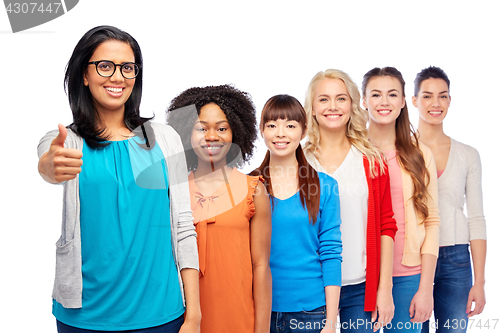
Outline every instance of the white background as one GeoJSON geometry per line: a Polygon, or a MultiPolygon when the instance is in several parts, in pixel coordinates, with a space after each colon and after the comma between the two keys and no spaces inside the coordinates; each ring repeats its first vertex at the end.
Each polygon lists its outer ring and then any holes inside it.
{"type": "MultiPolygon", "coordinates": [[[[498,98],[500,73],[498,62],[500,27],[496,1],[334,1],[198,2],[138,1],[82,0],[75,8],[62,17],[24,32],[12,34],[6,11],[0,10],[0,108],[5,128],[3,138],[0,167],[2,198],[0,202],[0,303],[0,332],[55,332],[55,320],[51,313],[51,292],[55,266],[54,243],[59,238],[63,188],[45,183],[38,175],[36,147],[40,138],[59,123],[69,125],[72,120],[63,86],[64,69],[74,47],[83,34],[94,26],[105,24],[117,26],[134,36],[142,48],[144,60],[144,92],[141,110],[144,116],[155,115],[158,122],[164,122],[164,111],[173,97],[189,87],[231,83],[252,95],[258,114],[268,98],[280,92],[296,96],[302,103],[309,80],[319,71],[332,68],[344,69],[360,86],[363,74],[373,67],[394,66],[402,72],[407,82],[406,92],[413,124],[418,124],[417,112],[411,102],[415,74],[429,65],[439,66],[447,72],[451,81],[452,104],[445,122],[445,133],[476,148],[482,157],[484,205],[489,237],[486,281],[487,303],[484,313],[475,319],[490,320],[490,327],[476,328],[472,332],[493,331],[494,320],[499,318],[499,287],[497,282],[499,249],[496,207],[499,187],[497,145],[499,118],[498,98]]],[[[255,157],[246,171],[259,165],[266,148],[260,141],[255,157]]]]}

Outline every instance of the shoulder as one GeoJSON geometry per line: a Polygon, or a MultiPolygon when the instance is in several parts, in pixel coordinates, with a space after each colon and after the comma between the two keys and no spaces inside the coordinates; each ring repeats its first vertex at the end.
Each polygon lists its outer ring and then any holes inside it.
{"type": "Polygon", "coordinates": [[[168,125],[155,122],[150,122],[150,123],[152,127],[155,132],[155,135],[172,136],[178,136],[177,132],[170,126],[168,125]]]}
{"type": "Polygon", "coordinates": [[[338,184],[336,180],[332,177],[322,172],[317,172],[319,180],[320,180],[320,184],[322,192],[323,192],[326,190],[331,189],[337,186],[338,186],[338,184]]]}
{"type": "Polygon", "coordinates": [[[432,153],[431,149],[421,142],[419,140],[419,148],[422,153],[425,159],[426,158],[429,156],[433,156],[432,153]]]}
{"type": "Polygon", "coordinates": [[[458,141],[451,138],[452,143],[455,147],[458,153],[468,158],[479,158],[479,152],[474,148],[473,147],[458,141]]]}

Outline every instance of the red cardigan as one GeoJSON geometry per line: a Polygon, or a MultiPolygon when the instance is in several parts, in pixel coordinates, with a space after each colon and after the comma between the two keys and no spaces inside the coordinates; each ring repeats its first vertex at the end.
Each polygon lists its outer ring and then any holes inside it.
{"type": "Polygon", "coordinates": [[[365,300],[364,311],[372,311],[376,309],[376,300],[380,274],[381,252],[381,235],[387,235],[394,239],[397,229],[396,221],[393,217],[392,203],[390,189],[389,173],[385,164],[386,172],[381,175],[379,165],[376,166],[379,175],[371,179],[370,172],[369,162],[365,156],[363,162],[369,191],[368,200],[367,229],[367,237],[366,250],[367,256],[365,294],[365,300]]]}

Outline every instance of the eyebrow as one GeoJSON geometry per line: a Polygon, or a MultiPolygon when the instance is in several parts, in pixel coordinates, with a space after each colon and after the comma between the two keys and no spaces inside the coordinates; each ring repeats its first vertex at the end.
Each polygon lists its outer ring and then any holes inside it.
{"type": "MultiPolygon", "coordinates": [[[[432,92],[424,91],[421,93],[426,94],[434,94],[432,92]]],[[[446,90],[441,92],[438,94],[448,93],[448,90],[446,90]]]]}
{"type": "MultiPolygon", "coordinates": [[[[342,96],[350,96],[346,93],[342,93],[335,95],[335,97],[342,96]]],[[[321,94],[317,97],[330,97],[330,95],[326,94],[321,94]]]]}
{"type": "MultiPolygon", "coordinates": [[[[210,122],[199,120],[195,122],[195,124],[200,123],[204,124],[208,124],[210,122]]],[[[216,122],[217,125],[223,123],[228,123],[228,121],[226,120],[221,120],[216,122]]]]}
{"type": "MultiPolygon", "coordinates": [[[[383,92],[380,90],[376,89],[372,89],[371,92],[383,92]]],[[[399,92],[399,90],[397,89],[392,89],[387,92],[392,92],[394,91],[399,92]]]]}

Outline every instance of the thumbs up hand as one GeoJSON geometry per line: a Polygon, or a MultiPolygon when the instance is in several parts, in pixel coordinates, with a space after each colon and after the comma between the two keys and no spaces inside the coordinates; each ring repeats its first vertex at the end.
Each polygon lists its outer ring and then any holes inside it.
{"type": "Polygon", "coordinates": [[[51,183],[59,183],[73,179],[81,172],[81,167],[83,163],[82,158],[82,152],[77,149],[64,148],[64,143],[67,136],[67,130],[63,125],[59,124],[58,126],[59,130],[59,134],[54,138],[48,151],[41,156],[39,161],[38,168],[40,174],[45,180],[51,183]]]}

